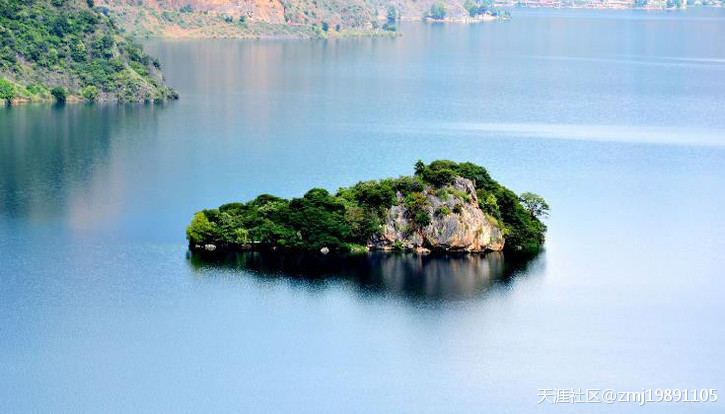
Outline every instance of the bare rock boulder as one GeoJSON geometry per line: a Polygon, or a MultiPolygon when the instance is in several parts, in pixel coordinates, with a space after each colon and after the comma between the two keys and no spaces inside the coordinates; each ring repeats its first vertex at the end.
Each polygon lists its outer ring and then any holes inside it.
{"type": "Polygon", "coordinates": [[[391,207],[380,233],[372,237],[368,246],[373,249],[390,250],[397,249],[423,251],[468,252],[501,251],[504,245],[503,233],[495,219],[485,214],[479,207],[475,186],[472,181],[459,177],[451,184],[441,189],[426,188],[425,192],[430,223],[422,227],[413,222],[403,202],[402,195],[398,193],[398,204],[391,207]]]}

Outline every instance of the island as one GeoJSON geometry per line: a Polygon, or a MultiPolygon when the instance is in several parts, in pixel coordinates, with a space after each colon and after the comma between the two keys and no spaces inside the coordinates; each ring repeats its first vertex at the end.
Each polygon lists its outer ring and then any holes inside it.
{"type": "Polygon", "coordinates": [[[361,253],[371,250],[394,251],[482,253],[492,251],[536,252],[543,246],[547,227],[541,220],[548,215],[549,207],[544,198],[529,192],[519,195],[495,181],[484,167],[469,162],[459,163],[439,159],[428,164],[418,161],[412,176],[360,182],[351,187],[341,188],[334,194],[319,188],[311,189],[301,197],[289,200],[266,194],[245,203],[236,202],[197,212],[186,230],[189,248],[193,252],[218,254],[228,252],[253,250],[298,251],[328,253],[361,253]]]}
{"type": "Polygon", "coordinates": [[[93,0],[0,0],[0,103],[13,104],[31,102],[56,101],[62,103],[68,101],[160,102],[176,99],[178,95],[164,83],[159,61],[143,52],[142,47],[125,36],[112,20],[95,5],[93,0]]]}

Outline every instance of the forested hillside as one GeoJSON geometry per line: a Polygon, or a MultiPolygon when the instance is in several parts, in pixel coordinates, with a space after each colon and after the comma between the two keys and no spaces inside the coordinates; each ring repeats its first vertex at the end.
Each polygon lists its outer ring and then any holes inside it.
{"type": "Polygon", "coordinates": [[[6,102],[20,102],[49,100],[126,101],[130,102],[163,101],[176,98],[176,93],[164,84],[159,62],[145,53],[140,46],[122,35],[114,23],[97,8],[92,0],[0,0],[0,99],[6,102]]]}

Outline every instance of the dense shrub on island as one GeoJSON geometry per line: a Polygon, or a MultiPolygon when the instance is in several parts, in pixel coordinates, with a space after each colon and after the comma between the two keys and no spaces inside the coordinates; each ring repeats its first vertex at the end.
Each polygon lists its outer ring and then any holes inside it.
{"type": "Polygon", "coordinates": [[[301,197],[289,200],[264,194],[246,203],[231,203],[196,213],[186,231],[191,250],[221,251],[265,248],[297,250],[350,252],[376,248],[413,250],[474,251],[497,250],[536,251],[544,244],[546,228],[541,219],[548,214],[549,207],[544,199],[534,193],[524,193],[521,197],[492,179],[485,168],[471,163],[459,163],[441,160],[426,165],[421,160],[415,164],[415,175],[356,183],[353,187],[341,188],[334,194],[319,188],[311,189],[301,197]]]}

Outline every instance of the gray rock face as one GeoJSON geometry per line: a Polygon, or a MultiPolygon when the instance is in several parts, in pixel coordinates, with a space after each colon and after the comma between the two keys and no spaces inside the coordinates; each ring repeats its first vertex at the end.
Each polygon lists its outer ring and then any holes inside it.
{"type": "Polygon", "coordinates": [[[391,207],[381,231],[369,241],[368,246],[373,249],[390,250],[398,248],[407,250],[465,252],[499,251],[503,249],[504,243],[503,233],[492,217],[486,215],[479,207],[475,187],[472,181],[464,178],[456,178],[452,184],[441,190],[426,188],[425,192],[430,223],[422,228],[413,222],[404,204],[402,195],[398,193],[398,204],[391,207]]]}

